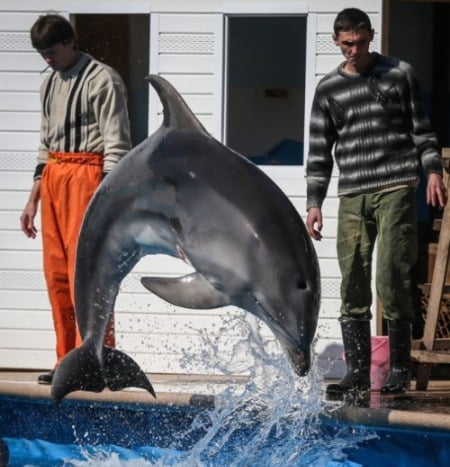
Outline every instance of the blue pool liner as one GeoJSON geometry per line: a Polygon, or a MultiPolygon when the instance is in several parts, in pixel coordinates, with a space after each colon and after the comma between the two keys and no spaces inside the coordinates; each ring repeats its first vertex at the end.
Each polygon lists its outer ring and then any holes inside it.
{"type": "Polygon", "coordinates": [[[180,456],[184,453],[180,451],[149,446],[137,447],[133,449],[126,448],[115,445],[100,445],[96,446],[88,445],[62,444],[57,444],[38,439],[34,440],[11,438],[2,438],[8,448],[8,454],[7,467],[23,467],[24,465],[43,466],[47,467],[61,466],[64,462],[71,461],[87,461],[97,459],[101,459],[105,460],[115,454],[120,461],[135,460],[142,460],[153,462],[164,460],[164,465],[175,465],[180,456]]]}

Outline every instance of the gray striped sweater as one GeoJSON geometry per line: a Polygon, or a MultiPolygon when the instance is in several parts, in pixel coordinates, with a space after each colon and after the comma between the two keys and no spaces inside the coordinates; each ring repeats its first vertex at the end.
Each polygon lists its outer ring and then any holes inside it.
{"type": "Polygon", "coordinates": [[[344,72],[341,65],[323,78],[317,86],[311,113],[309,152],[306,169],[307,189],[307,208],[321,206],[326,195],[333,167],[333,157],[339,169],[338,195],[374,192],[401,185],[418,183],[420,165],[427,176],[431,173],[442,173],[442,164],[436,137],[422,108],[419,84],[412,67],[407,63],[397,59],[376,54],[376,58],[370,70],[360,75],[351,75],[344,72]]]}
{"type": "Polygon", "coordinates": [[[43,166],[48,160],[48,151],[61,152],[91,152],[104,154],[104,172],[108,172],[131,148],[129,120],[128,116],[126,90],[122,80],[115,70],[86,54],[82,54],[76,65],[67,71],[50,73],[41,85],[41,103],[42,107],[41,126],[41,140],[37,162],[40,170],[36,169],[35,178],[40,178],[43,166]]]}

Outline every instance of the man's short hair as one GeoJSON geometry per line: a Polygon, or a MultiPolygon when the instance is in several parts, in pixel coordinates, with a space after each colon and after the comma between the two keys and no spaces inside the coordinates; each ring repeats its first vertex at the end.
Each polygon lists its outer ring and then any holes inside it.
{"type": "Polygon", "coordinates": [[[346,32],[351,31],[366,30],[372,33],[373,30],[369,16],[364,12],[357,8],[346,8],[339,13],[335,19],[333,29],[336,36],[342,31],[346,32]]]}
{"type": "Polygon", "coordinates": [[[77,42],[76,33],[70,22],[62,16],[55,14],[47,14],[39,17],[33,25],[30,31],[31,42],[33,47],[38,50],[43,50],[54,46],[59,43],[65,44],[73,40],[76,46],[77,42]]]}

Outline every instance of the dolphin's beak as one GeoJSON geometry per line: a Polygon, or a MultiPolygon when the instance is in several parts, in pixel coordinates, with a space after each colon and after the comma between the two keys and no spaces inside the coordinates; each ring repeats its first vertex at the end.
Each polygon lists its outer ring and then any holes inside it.
{"type": "Polygon", "coordinates": [[[305,376],[308,374],[310,367],[310,350],[309,348],[305,350],[300,349],[293,347],[291,347],[286,349],[290,361],[297,375],[301,376],[305,376]]]}

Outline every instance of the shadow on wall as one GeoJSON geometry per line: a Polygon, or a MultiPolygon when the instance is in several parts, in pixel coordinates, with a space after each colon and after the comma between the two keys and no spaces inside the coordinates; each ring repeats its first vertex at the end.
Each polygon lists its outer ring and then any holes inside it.
{"type": "Polygon", "coordinates": [[[343,345],[334,343],[327,346],[323,352],[317,355],[317,362],[320,373],[322,374],[324,378],[337,379],[343,378],[346,372],[346,365],[342,357],[343,351],[343,345]]]}

